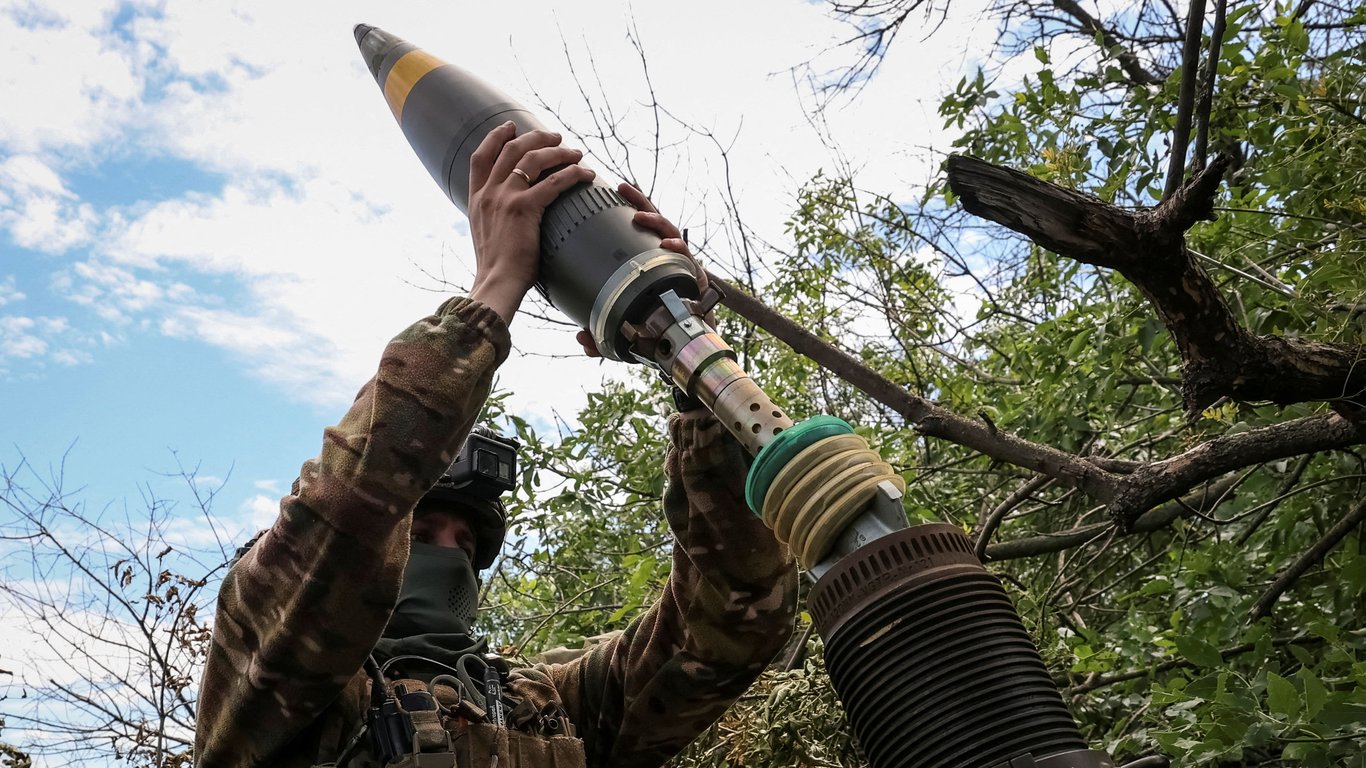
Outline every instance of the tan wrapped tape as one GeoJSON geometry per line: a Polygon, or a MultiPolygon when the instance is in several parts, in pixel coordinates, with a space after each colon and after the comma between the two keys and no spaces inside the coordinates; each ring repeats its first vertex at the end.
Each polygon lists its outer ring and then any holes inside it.
{"type": "Polygon", "coordinates": [[[816,498],[822,498],[828,503],[832,491],[855,480],[860,474],[852,470],[880,462],[880,456],[869,448],[845,450],[828,457],[805,476],[794,482],[785,495],[789,511],[783,524],[785,535],[796,536],[795,531],[809,524],[801,521],[808,520],[811,513],[805,509],[806,502],[816,498]]]}
{"type": "Polygon", "coordinates": [[[804,540],[793,549],[801,553],[799,558],[804,567],[810,568],[821,561],[829,551],[838,537],[864,510],[872,499],[882,481],[890,480],[898,485],[904,492],[904,480],[898,475],[893,474],[890,465],[883,463],[880,467],[886,471],[866,479],[849,489],[841,496],[828,505],[824,515],[807,526],[804,540]]]}
{"type": "Polygon", "coordinates": [[[778,512],[788,495],[789,488],[805,480],[819,477],[824,468],[819,466],[824,462],[838,457],[840,453],[853,449],[867,448],[866,440],[855,434],[844,434],[826,438],[805,448],[790,460],[775,477],[764,499],[762,517],[766,525],[775,531],[778,512]]]}
{"type": "Polygon", "coordinates": [[[851,467],[873,465],[882,462],[880,455],[868,447],[855,450],[847,450],[829,457],[805,477],[793,484],[787,495],[794,499],[805,499],[817,492],[818,488],[829,481],[837,474],[851,467]]]}
{"type": "MultiPolygon", "coordinates": [[[[891,468],[874,455],[873,462],[862,461],[840,472],[828,481],[819,485],[810,496],[809,500],[801,505],[789,544],[795,554],[800,555],[807,547],[807,541],[822,522],[835,514],[835,506],[842,497],[846,496],[849,489],[864,484],[867,480],[884,478],[882,467],[891,468]]],[[[805,497],[793,496],[798,500],[805,497]]]]}
{"type": "Polygon", "coordinates": [[[828,553],[837,538],[866,508],[881,482],[889,481],[904,492],[906,482],[857,434],[843,434],[826,438],[804,449],[791,459],[775,476],[763,501],[762,518],[778,539],[789,545],[803,567],[809,569],[828,553]]]}
{"type": "Polygon", "coordinates": [[[785,540],[796,554],[800,552],[800,542],[804,540],[811,522],[823,515],[826,507],[841,489],[869,475],[869,465],[865,462],[860,462],[832,474],[826,475],[808,494],[801,496],[790,494],[777,517],[778,528],[774,532],[781,540],[785,540]]]}

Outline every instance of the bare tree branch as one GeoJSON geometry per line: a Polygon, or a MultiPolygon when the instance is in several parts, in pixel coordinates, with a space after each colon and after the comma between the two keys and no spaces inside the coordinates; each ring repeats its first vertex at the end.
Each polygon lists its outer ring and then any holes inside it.
{"type": "Polygon", "coordinates": [[[1134,52],[1123,45],[1116,37],[1114,32],[1088,13],[1074,0],[1053,0],[1053,6],[1075,20],[1085,32],[1093,37],[1098,37],[1105,49],[1116,57],[1121,69],[1133,84],[1144,86],[1161,84],[1166,78],[1152,72],[1145,67],[1134,52]]]}
{"type": "Polygon", "coordinates": [[[1198,81],[1200,48],[1205,10],[1205,0],[1191,0],[1188,11],[1181,69],[1182,75],[1178,100],[1176,124],[1173,131],[1169,164],[1164,191],[1164,199],[1173,196],[1181,186],[1186,171],[1186,161],[1196,97],[1196,85],[1198,81]]]}

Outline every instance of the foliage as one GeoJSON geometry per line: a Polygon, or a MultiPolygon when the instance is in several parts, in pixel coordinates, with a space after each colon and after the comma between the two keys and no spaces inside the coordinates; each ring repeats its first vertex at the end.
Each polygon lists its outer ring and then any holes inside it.
{"type": "MultiPolygon", "coordinates": [[[[1361,495],[1362,457],[1353,450],[1250,468],[1234,494],[1212,516],[1194,515],[1142,541],[1104,541],[1065,560],[1005,564],[1005,574],[1027,586],[1041,627],[1059,622],[1052,649],[1087,695],[1073,700],[1092,733],[1119,756],[1157,747],[1182,765],[1361,764],[1366,698],[1359,687],[1366,637],[1362,633],[1366,563],[1361,534],[1349,539],[1278,605],[1274,619],[1249,624],[1248,610],[1270,578],[1311,545],[1361,495]],[[1114,670],[1174,663],[1172,670],[1099,685],[1114,670]]],[[[1211,145],[1236,155],[1237,169],[1217,207],[1218,221],[1191,231],[1187,244],[1204,259],[1243,322],[1254,331],[1359,343],[1366,328],[1359,306],[1366,291],[1366,219],[1360,210],[1366,163],[1366,122],[1362,118],[1362,14],[1334,27],[1328,19],[1293,18],[1289,7],[1261,16],[1254,5],[1231,10],[1211,122],[1211,145]]],[[[1136,459],[1171,455],[1195,442],[1312,411],[1309,405],[1280,409],[1254,403],[1225,403],[1191,426],[1179,418],[1179,400],[1169,386],[1179,361],[1140,297],[1123,281],[1026,246],[1018,275],[1001,298],[1020,302],[1015,316],[984,314],[984,331],[967,346],[980,368],[997,376],[948,388],[959,410],[989,401],[1002,427],[1054,445],[1136,459]],[[1030,384],[1026,388],[998,382],[1013,377],[1030,384]]],[[[1135,87],[1111,64],[1065,78],[1040,46],[1038,71],[1011,93],[998,92],[985,77],[966,78],[940,107],[945,119],[965,127],[959,148],[1122,204],[1153,204],[1158,198],[1179,71],[1158,88],[1135,87]]],[[[1087,511],[1059,492],[1006,523],[1004,536],[1065,528],[1086,520],[1087,511]]],[[[941,186],[928,195],[952,198],[941,186]]]]}
{"type": "MultiPolygon", "coordinates": [[[[1181,766],[1362,765],[1366,744],[1366,596],[1366,538],[1357,530],[1281,597],[1269,619],[1249,620],[1249,610],[1275,576],[1314,544],[1362,495],[1366,459],[1356,450],[1341,450],[1251,466],[1228,478],[1212,503],[1180,508],[1166,527],[1129,537],[1110,527],[1081,546],[1042,548],[1046,555],[995,562],[1089,739],[1121,760],[1161,752],[1181,766]]],[[[1069,261],[964,217],[942,179],[912,193],[864,191],[852,177],[820,175],[801,188],[788,229],[792,248],[763,250],[762,269],[744,261],[738,280],[759,288],[764,302],[880,373],[962,414],[976,414],[996,428],[1071,452],[1142,462],[1172,456],[1204,441],[1320,411],[1322,406],[1221,402],[1190,423],[1181,414],[1178,352],[1142,295],[1116,274],[1069,261]]],[[[1230,7],[1207,134],[1210,148],[1233,155],[1235,169],[1216,203],[1217,220],[1192,229],[1187,240],[1245,325],[1257,333],[1359,343],[1366,339],[1365,119],[1362,12],[1304,3],[1293,7],[1230,7]]],[[[1017,83],[986,67],[964,78],[940,103],[943,120],[962,130],[956,149],[1128,206],[1149,206],[1160,200],[1181,77],[1179,43],[1154,5],[1103,23],[1129,32],[1077,63],[1054,63],[1064,29],[1003,24],[1003,39],[1036,40],[1017,48],[1033,71],[1017,83]],[[1155,74],[1150,85],[1134,77],[1139,66],[1155,74]]],[[[949,443],[929,440],[846,383],[723,312],[723,328],[758,381],[792,414],[834,413],[857,424],[908,479],[907,510],[911,519],[947,518],[978,534],[986,517],[1033,476],[949,443]]],[[[799,671],[771,673],[677,763],[681,765],[842,765],[854,760],[814,644],[814,657],[799,671]],[[804,704],[792,710],[776,709],[780,689],[804,704]]],[[[1047,483],[1010,509],[994,540],[1021,542],[1106,521],[1102,509],[1077,492],[1047,483]]],[[[633,460],[592,464],[596,473],[646,482],[635,453],[621,454],[617,434],[595,425],[569,437],[567,457],[633,460]]],[[[611,425],[655,417],[654,405],[610,400],[611,425]]],[[[617,559],[611,572],[622,585],[644,570],[657,585],[662,567],[617,559]]]]}
{"type": "Polygon", "coordinates": [[[660,510],[663,487],[662,465],[665,448],[662,392],[641,393],[642,384],[617,382],[589,395],[587,407],[578,415],[579,427],[552,436],[541,434],[519,416],[504,413],[500,402],[494,401],[486,418],[509,422],[520,442],[521,487],[509,504],[509,516],[514,533],[495,567],[481,611],[481,621],[509,653],[532,653],[559,645],[577,648],[587,637],[624,626],[649,603],[667,578],[669,534],[660,510]]]}
{"type": "Polygon", "coordinates": [[[227,561],[227,551],[210,511],[215,490],[198,483],[192,470],[178,470],[199,520],[184,517],[176,501],[160,497],[147,488],[143,508],[88,511],[77,492],[67,491],[61,469],[44,474],[22,460],[17,466],[0,468],[0,539],[21,543],[3,550],[0,604],[7,619],[24,628],[37,644],[13,663],[18,665],[3,686],[4,718],[22,739],[23,751],[0,744],[7,765],[26,766],[31,757],[60,758],[67,764],[111,764],[111,758],[141,768],[173,768],[189,765],[197,685],[211,634],[207,620],[213,591],[205,588],[227,561]],[[213,541],[196,545],[186,525],[213,541]]]}
{"type": "Polygon", "coordinates": [[[813,639],[803,667],[788,671],[769,670],[711,729],[696,740],[675,762],[680,765],[715,767],[738,765],[790,766],[794,768],[856,768],[867,763],[845,724],[842,705],[827,682],[819,639],[813,639]]]}

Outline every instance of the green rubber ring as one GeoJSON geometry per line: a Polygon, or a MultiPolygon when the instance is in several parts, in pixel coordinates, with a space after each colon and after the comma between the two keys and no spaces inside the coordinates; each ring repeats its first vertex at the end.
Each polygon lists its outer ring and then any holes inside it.
{"type": "Polygon", "coordinates": [[[787,463],[805,448],[828,437],[852,433],[853,427],[839,418],[827,415],[818,415],[779,433],[773,440],[761,450],[748,472],[746,482],[746,500],[754,513],[761,516],[765,497],[776,476],[787,463]]]}

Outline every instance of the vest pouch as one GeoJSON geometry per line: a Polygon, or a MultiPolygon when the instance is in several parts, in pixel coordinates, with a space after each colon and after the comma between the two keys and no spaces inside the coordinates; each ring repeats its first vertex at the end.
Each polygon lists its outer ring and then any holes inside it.
{"type": "Polygon", "coordinates": [[[459,766],[470,768],[586,768],[586,759],[582,743],[578,738],[570,736],[539,736],[498,727],[488,723],[472,723],[465,730],[464,734],[456,739],[455,749],[459,766]]]}
{"type": "Polygon", "coordinates": [[[387,764],[385,768],[456,768],[455,755],[451,753],[439,754],[440,753],[423,754],[419,753],[402,756],[387,764]]]}

